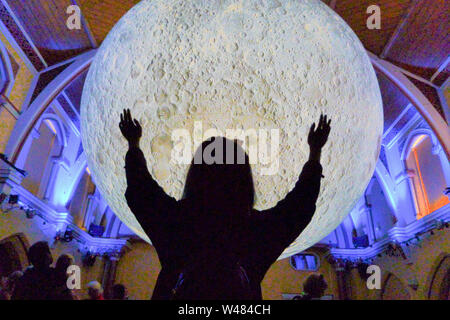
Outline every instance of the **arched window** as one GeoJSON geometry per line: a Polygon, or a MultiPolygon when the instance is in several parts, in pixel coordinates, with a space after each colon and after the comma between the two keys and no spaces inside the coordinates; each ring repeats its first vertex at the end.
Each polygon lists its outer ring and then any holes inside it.
{"type": "Polygon", "coordinates": [[[0,240],[0,257],[3,257],[0,260],[0,280],[2,276],[7,276],[13,272],[13,271],[22,270],[28,265],[28,259],[27,254],[28,246],[28,242],[24,234],[15,234],[4,239],[0,240]]]}
{"type": "Polygon", "coordinates": [[[449,203],[449,199],[445,196],[444,191],[447,186],[445,176],[439,155],[433,152],[433,139],[427,134],[419,134],[414,136],[409,145],[409,150],[405,158],[406,169],[412,174],[411,183],[411,191],[414,198],[417,220],[433,212],[449,203]]]}
{"type": "Polygon", "coordinates": [[[374,231],[374,235],[376,239],[380,239],[385,235],[387,231],[391,229],[397,222],[396,217],[388,203],[387,198],[388,195],[386,195],[378,179],[373,179],[366,191],[365,197],[367,202],[370,206],[372,222],[374,231]]]}
{"type": "Polygon", "coordinates": [[[301,253],[291,256],[290,261],[291,266],[296,270],[299,271],[317,271],[319,268],[320,264],[320,260],[318,256],[313,253],[309,253],[305,252],[307,253],[301,253]]]}
{"type": "Polygon", "coordinates": [[[28,174],[21,184],[26,188],[26,189],[39,198],[43,198],[50,178],[51,168],[53,166],[52,159],[58,156],[62,151],[63,146],[60,139],[57,136],[58,132],[57,131],[55,121],[48,119],[44,119],[40,124],[38,130],[30,135],[28,139],[31,139],[28,150],[23,150],[27,153],[24,168],[28,174]]]}
{"type": "Polygon", "coordinates": [[[88,196],[94,193],[96,188],[90,175],[88,171],[89,170],[85,170],[79,181],[77,186],[75,189],[70,202],[67,205],[67,207],[74,220],[74,224],[82,229],[86,229],[84,224],[85,216],[88,205],[88,196]]]}
{"type": "Polygon", "coordinates": [[[433,271],[432,277],[428,292],[428,299],[435,300],[446,300],[450,299],[450,294],[449,296],[450,288],[450,255],[447,254],[441,259],[437,266],[433,271]]]}

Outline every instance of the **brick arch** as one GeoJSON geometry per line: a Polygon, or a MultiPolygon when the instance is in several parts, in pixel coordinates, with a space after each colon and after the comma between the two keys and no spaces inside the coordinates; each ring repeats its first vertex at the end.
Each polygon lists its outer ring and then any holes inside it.
{"type": "Polygon", "coordinates": [[[446,253],[442,253],[435,261],[432,268],[427,280],[426,287],[426,298],[432,300],[449,300],[450,278],[450,254],[446,253]]]}
{"type": "Polygon", "coordinates": [[[0,240],[0,254],[1,258],[0,265],[0,276],[6,276],[13,271],[22,270],[29,264],[27,253],[29,247],[29,243],[26,237],[23,233],[17,233],[0,240]]]}

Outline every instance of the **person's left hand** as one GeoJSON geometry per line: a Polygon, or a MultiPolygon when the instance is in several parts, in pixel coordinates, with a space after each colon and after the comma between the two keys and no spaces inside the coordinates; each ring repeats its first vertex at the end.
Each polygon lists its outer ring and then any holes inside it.
{"type": "Polygon", "coordinates": [[[123,135],[128,141],[130,146],[139,146],[139,141],[142,135],[142,128],[140,124],[136,119],[132,119],[130,110],[125,108],[120,116],[121,120],[119,124],[120,129],[123,135]]]}

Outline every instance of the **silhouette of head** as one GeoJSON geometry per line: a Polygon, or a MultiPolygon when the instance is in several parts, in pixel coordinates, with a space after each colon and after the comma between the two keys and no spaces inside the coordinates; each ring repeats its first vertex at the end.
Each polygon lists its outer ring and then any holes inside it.
{"type": "Polygon", "coordinates": [[[13,292],[16,285],[23,275],[23,272],[21,271],[14,271],[8,276],[7,281],[7,290],[12,293],[13,292]]]}
{"type": "Polygon", "coordinates": [[[45,241],[41,241],[34,244],[29,248],[28,253],[28,258],[31,264],[37,269],[45,269],[49,267],[52,263],[53,262],[53,258],[51,254],[50,249],[47,242],[45,241]]]}
{"type": "Polygon", "coordinates": [[[126,287],[122,284],[115,284],[112,289],[112,299],[117,300],[123,300],[127,299],[127,291],[126,287]]]}
{"type": "Polygon", "coordinates": [[[67,271],[68,267],[74,264],[74,258],[72,255],[66,254],[61,254],[58,258],[56,263],[55,268],[57,272],[60,272],[65,274],[67,271]]]}
{"type": "Polygon", "coordinates": [[[328,286],[322,274],[314,274],[310,276],[309,276],[305,282],[303,286],[304,286],[304,291],[308,294],[313,298],[318,298],[322,297],[325,291],[328,287],[328,286]]]}
{"type": "Polygon", "coordinates": [[[245,212],[249,212],[252,208],[254,203],[254,187],[251,169],[248,156],[239,144],[237,140],[233,141],[222,137],[214,137],[203,142],[196,151],[187,175],[183,198],[188,199],[195,203],[198,207],[207,211],[223,212],[229,214],[241,214],[245,212]]]}
{"type": "Polygon", "coordinates": [[[94,281],[89,282],[87,286],[88,286],[88,294],[90,298],[90,299],[95,300],[99,299],[102,295],[103,293],[103,289],[101,285],[98,281],[94,280],[94,281]]]}

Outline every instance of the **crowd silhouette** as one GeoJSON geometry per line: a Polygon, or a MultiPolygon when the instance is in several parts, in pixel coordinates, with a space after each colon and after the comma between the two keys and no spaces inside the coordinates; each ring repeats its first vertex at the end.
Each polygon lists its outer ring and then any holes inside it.
{"type": "MultiPolygon", "coordinates": [[[[68,271],[68,267],[75,264],[74,257],[68,254],[61,254],[58,258],[54,267],[52,267],[53,259],[48,243],[45,241],[39,241],[32,245],[28,250],[28,259],[31,264],[23,271],[18,270],[1,279],[0,288],[0,300],[78,300],[81,298],[80,293],[76,293],[68,287],[67,282],[69,276],[68,271]]],[[[87,285],[88,289],[87,294],[90,300],[105,300],[103,293],[103,289],[100,283],[96,281],[92,281],[87,285]]],[[[128,299],[126,287],[121,284],[117,284],[113,286],[109,299],[114,300],[123,300],[128,299]]]]}

